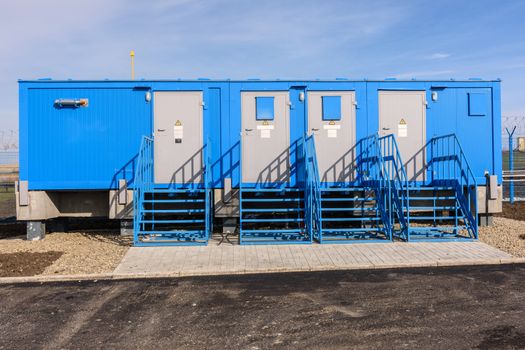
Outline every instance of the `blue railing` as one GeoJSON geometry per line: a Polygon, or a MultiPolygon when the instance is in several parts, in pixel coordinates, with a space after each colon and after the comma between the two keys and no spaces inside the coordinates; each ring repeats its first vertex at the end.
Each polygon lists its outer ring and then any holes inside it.
{"type": "Polygon", "coordinates": [[[379,138],[380,149],[384,160],[387,171],[390,176],[390,180],[392,187],[394,212],[400,225],[399,231],[394,230],[394,234],[404,239],[408,239],[408,230],[410,222],[409,199],[409,194],[408,179],[402,159],[399,150],[395,136],[391,134],[379,138]]]}
{"type": "Polygon", "coordinates": [[[213,195],[212,191],[213,191],[212,161],[212,156],[211,141],[208,137],[205,147],[204,158],[204,176],[205,198],[205,220],[206,240],[208,240],[212,232],[213,228],[213,200],[212,202],[213,195]]]}
{"type": "Polygon", "coordinates": [[[142,209],[144,197],[144,192],[153,189],[153,173],[154,169],[153,160],[153,149],[154,145],[152,137],[143,136],[137,159],[136,174],[134,184],[134,196],[133,200],[134,208],[134,238],[135,242],[138,242],[138,233],[140,230],[140,215],[142,215],[142,209]]]}
{"type": "Polygon", "coordinates": [[[322,217],[321,212],[322,210],[321,203],[320,180],[317,161],[315,143],[313,136],[305,137],[304,146],[304,157],[306,165],[306,189],[307,197],[306,195],[307,221],[310,226],[310,233],[316,240],[321,241],[322,239],[321,235],[322,229],[322,217]]]}
{"type": "Polygon", "coordinates": [[[455,134],[450,134],[432,138],[429,143],[430,147],[430,155],[428,164],[428,168],[430,172],[432,184],[435,185],[454,186],[458,197],[458,201],[468,222],[467,228],[472,236],[476,239],[478,234],[477,221],[478,214],[477,195],[477,185],[475,177],[460,144],[455,134]]]}
{"type": "Polygon", "coordinates": [[[366,187],[370,187],[374,189],[377,197],[376,199],[381,216],[382,221],[385,229],[385,233],[390,240],[392,237],[392,226],[393,218],[392,211],[388,208],[391,208],[392,194],[392,188],[388,171],[382,154],[378,136],[377,134],[373,134],[359,141],[359,160],[358,165],[359,173],[359,179],[362,185],[366,187]]]}

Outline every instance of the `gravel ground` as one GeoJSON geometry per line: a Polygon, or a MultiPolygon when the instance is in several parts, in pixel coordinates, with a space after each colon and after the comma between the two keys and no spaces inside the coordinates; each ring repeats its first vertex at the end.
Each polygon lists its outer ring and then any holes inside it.
{"type": "Polygon", "coordinates": [[[62,253],[56,260],[48,262],[51,263],[43,270],[42,275],[65,274],[79,274],[108,273],[113,271],[131,245],[131,237],[123,237],[113,232],[81,232],[51,233],[46,235],[45,239],[38,241],[26,241],[24,236],[8,239],[4,239],[0,241],[0,254],[26,253],[28,262],[32,260],[31,253],[57,252],[62,253]]]}
{"type": "Polygon", "coordinates": [[[494,217],[494,225],[486,227],[479,227],[479,240],[506,252],[516,257],[525,257],[525,221],[516,220],[502,217],[494,217]]]}

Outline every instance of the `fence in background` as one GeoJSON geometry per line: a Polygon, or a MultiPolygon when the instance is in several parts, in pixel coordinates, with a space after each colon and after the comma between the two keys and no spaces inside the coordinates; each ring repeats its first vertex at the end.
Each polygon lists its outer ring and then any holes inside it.
{"type": "Polygon", "coordinates": [[[0,129],[0,165],[17,165],[19,161],[19,155],[18,148],[19,150],[18,138],[19,140],[18,130],[14,130],[0,129]]]}
{"type": "Polygon", "coordinates": [[[525,117],[505,116],[502,119],[502,143],[503,189],[503,199],[512,203],[515,201],[525,201],[525,117]]]}

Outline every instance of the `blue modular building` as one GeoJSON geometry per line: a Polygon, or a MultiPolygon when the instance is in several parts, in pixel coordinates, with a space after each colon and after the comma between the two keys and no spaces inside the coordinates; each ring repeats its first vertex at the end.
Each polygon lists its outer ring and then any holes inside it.
{"type": "Polygon", "coordinates": [[[17,218],[28,222],[28,237],[39,237],[45,232],[46,219],[73,217],[105,217],[122,220],[123,226],[132,225],[136,245],[183,244],[206,244],[213,230],[225,222],[237,228],[241,244],[290,243],[335,243],[401,239],[477,239],[477,225],[490,222],[492,215],[501,210],[502,195],[500,81],[470,80],[425,81],[373,80],[246,80],[199,80],[73,81],[37,80],[19,82],[20,178],[17,184],[17,218]]]}

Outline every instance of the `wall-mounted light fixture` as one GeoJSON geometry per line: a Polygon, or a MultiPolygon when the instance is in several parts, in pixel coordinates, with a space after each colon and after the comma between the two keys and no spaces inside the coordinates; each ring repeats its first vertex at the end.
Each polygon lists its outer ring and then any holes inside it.
{"type": "Polygon", "coordinates": [[[150,102],[151,100],[151,92],[149,91],[148,90],[145,94],[145,100],[146,102],[150,102]]]}
{"type": "Polygon", "coordinates": [[[300,92],[299,95],[299,99],[302,103],[304,101],[305,97],[305,96],[304,92],[300,92]]]}
{"type": "Polygon", "coordinates": [[[434,101],[434,102],[438,100],[438,95],[437,91],[432,91],[431,96],[432,101],[434,101]]]}
{"type": "Polygon", "coordinates": [[[81,98],[79,99],[56,99],[54,102],[54,106],[58,108],[71,108],[88,107],[89,102],[87,98],[81,98]]]}

